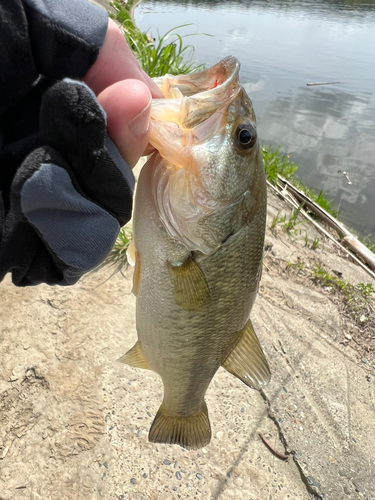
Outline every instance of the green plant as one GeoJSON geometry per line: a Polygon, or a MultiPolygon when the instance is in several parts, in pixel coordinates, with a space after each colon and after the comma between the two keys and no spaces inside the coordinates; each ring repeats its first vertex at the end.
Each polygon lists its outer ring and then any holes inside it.
{"type": "Polygon", "coordinates": [[[311,247],[314,251],[315,250],[319,247],[320,243],[319,237],[318,239],[316,236],[312,242],[311,247]]]}
{"type": "Polygon", "coordinates": [[[316,262],[312,272],[312,276],[315,281],[328,288],[335,293],[339,293],[343,297],[347,310],[356,321],[360,323],[363,323],[371,321],[373,308],[372,295],[374,291],[372,284],[359,283],[358,285],[354,285],[347,281],[332,275],[316,262]]]}
{"type": "Polygon", "coordinates": [[[128,263],[126,255],[126,252],[132,239],[132,228],[129,226],[125,226],[121,228],[115,243],[111,252],[103,262],[97,269],[101,269],[103,267],[109,267],[113,269],[112,273],[108,279],[112,277],[115,274],[119,272],[123,273],[128,267],[128,263]]]}
{"type": "Polygon", "coordinates": [[[374,294],[374,289],[372,285],[373,284],[367,283],[368,284],[360,283],[357,285],[363,295],[363,296],[368,297],[372,296],[373,292],[374,294]]]}
{"type": "Polygon", "coordinates": [[[335,217],[338,215],[338,211],[332,207],[332,201],[328,200],[323,190],[321,190],[317,195],[314,190],[309,188],[298,178],[295,175],[299,167],[299,165],[290,160],[290,156],[280,152],[280,146],[273,150],[271,146],[266,147],[262,147],[263,162],[266,175],[268,181],[276,185],[278,179],[278,175],[282,176],[294,185],[298,189],[303,192],[316,203],[329,213],[335,217]]]}
{"type": "Polygon", "coordinates": [[[118,0],[114,0],[111,5],[115,10],[115,14],[111,16],[121,23],[122,30],[129,46],[144,70],[151,77],[162,76],[167,73],[172,74],[185,74],[204,69],[205,64],[195,64],[192,60],[194,53],[194,47],[191,45],[184,45],[184,38],[193,35],[189,34],[181,36],[177,31],[191,25],[189,24],[182,25],[170,30],[162,36],[158,32],[156,40],[152,39],[148,33],[144,33],[139,30],[131,18],[130,12],[133,2],[124,4],[118,0]]]}
{"type": "Polygon", "coordinates": [[[270,147],[267,148],[263,147],[262,148],[263,163],[267,178],[270,182],[275,184],[277,181],[277,176],[280,175],[286,179],[290,179],[293,177],[299,166],[292,162],[287,155],[281,155],[279,146],[275,151],[270,147]]]}
{"type": "Polygon", "coordinates": [[[296,269],[299,271],[301,271],[304,269],[305,265],[302,261],[298,255],[297,260],[297,261],[298,262],[294,263],[287,261],[287,269],[291,268],[296,269]]]}
{"type": "MultiPolygon", "coordinates": [[[[332,207],[332,200],[328,200],[323,190],[320,190],[318,194],[312,189],[307,187],[303,181],[297,177],[293,177],[290,181],[295,187],[304,193],[313,201],[327,212],[333,216],[333,217],[337,217],[338,211],[332,207]]],[[[315,214],[311,213],[313,217],[317,216],[315,214]]]]}
{"type": "Polygon", "coordinates": [[[284,229],[289,233],[296,230],[295,229],[296,225],[302,222],[303,221],[298,221],[298,218],[301,210],[304,204],[302,203],[297,209],[293,208],[290,216],[287,220],[285,217],[284,225],[284,229]]]}
{"type": "Polygon", "coordinates": [[[375,253],[375,244],[372,243],[373,240],[373,236],[371,235],[367,235],[366,237],[361,240],[364,245],[372,252],[375,253]]]}
{"type": "Polygon", "coordinates": [[[280,215],[282,210],[280,210],[273,219],[271,225],[271,229],[275,229],[277,224],[282,223],[284,223],[286,219],[286,215],[284,214],[285,215],[281,217],[280,215]]]}

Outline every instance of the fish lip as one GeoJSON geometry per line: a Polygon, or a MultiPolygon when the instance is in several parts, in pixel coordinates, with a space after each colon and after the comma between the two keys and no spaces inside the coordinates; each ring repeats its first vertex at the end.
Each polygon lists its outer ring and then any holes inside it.
{"type": "Polygon", "coordinates": [[[224,89],[230,87],[230,85],[236,81],[238,83],[237,87],[240,87],[238,82],[239,78],[240,66],[240,62],[233,56],[228,56],[210,69],[214,70],[216,67],[223,66],[231,66],[233,67],[228,77],[220,84],[213,88],[199,92],[187,98],[193,98],[198,100],[202,100],[207,99],[219,93],[224,89]]]}
{"type": "Polygon", "coordinates": [[[170,85],[169,89],[174,88],[180,91],[181,98],[166,97],[166,99],[153,99],[151,110],[151,121],[159,122],[160,116],[160,112],[173,106],[175,110],[175,118],[171,120],[184,129],[189,129],[202,122],[217,112],[224,113],[241,92],[242,88],[239,83],[240,62],[233,56],[227,56],[215,65],[208,69],[191,75],[184,75],[178,76],[166,75],[158,80],[160,87],[163,83],[163,78],[170,79],[170,85]],[[212,85],[216,75],[225,77],[220,84],[210,88],[206,88],[204,75],[206,74],[212,85]],[[194,82],[196,92],[191,93],[187,90],[189,77],[194,80],[197,79],[197,86],[194,82]],[[186,94],[182,93],[185,88],[186,94]]]}

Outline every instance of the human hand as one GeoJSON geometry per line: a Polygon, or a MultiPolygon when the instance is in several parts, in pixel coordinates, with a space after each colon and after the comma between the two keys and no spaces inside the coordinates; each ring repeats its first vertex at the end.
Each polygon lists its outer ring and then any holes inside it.
{"type": "Polygon", "coordinates": [[[122,156],[133,168],[141,155],[145,152],[149,139],[149,121],[151,98],[163,98],[161,91],[148,75],[141,69],[138,62],[132,53],[123,35],[114,21],[109,18],[107,34],[95,63],[84,76],[83,80],[95,93],[99,102],[107,114],[107,131],[122,156]]]}
{"type": "Polygon", "coordinates": [[[132,167],[148,145],[148,124],[151,96],[160,97],[160,91],[140,68],[116,25],[109,20],[109,29],[96,62],[83,78],[97,95],[97,100],[92,92],[82,83],[64,80],[51,87],[43,94],[50,83],[41,81],[23,101],[4,115],[4,122],[8,123],[6,141],[9,145],[2,149],[2,166],[5,173],[17,170],[8,196],[5,178],[5,196],[3,209],[0,195],[0,280],[11,270],[13,282],[20,286],[42,283],[55,284],[73,284],[86,272],[100,263],[111,250],[119,229],[130,218],[134,180],[123,159],[132,167]],[[114,144],[105,133],[106,129],[114,144]]]}

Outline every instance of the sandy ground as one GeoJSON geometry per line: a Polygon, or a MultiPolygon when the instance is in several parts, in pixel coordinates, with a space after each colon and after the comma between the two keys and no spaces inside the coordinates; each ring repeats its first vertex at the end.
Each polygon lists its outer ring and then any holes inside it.
{"type": "Polygon", "coordinates": [[[282,201],[270,195],[265,264],[260,292],[251,317],[274,373],[264,395],[250,389],[221,368],[208,389],[207,400],[213,431],[212,443],[203,450],[187,451],[177,446],[149,444],[146,436],[162,397],[162,385],[157,375],[115,362],[136,340],[134,316],[135,301],[131,292],[131,279],[118,274],[106,281],[110,274],[108,268],[87,276],[73,288],[41,287],[16,289],[7,278],[0,286],[0,499],[86,500],[101,499],[193,499],[280,500],[320,497],[332,499],[375,499],[375,441],[374,350],[370,343],[361,344],[361,328],[347,317],[342,301],[330,290],[315,284],[308,274],[317,260],[353,282],[369,282],[368,277],[356,266],[340,256],[322,239],[316,251],[305,246],[304,231],[309,231],[309,243],[315,236],[307,226],[299,225],[298,231],[288,236],[281,226],[270,229],[274,215],[282,208],[282,201]],[[286,462],[275,457],[259,439],[260,431],[277,450],[290,456],[286,462]],[[304,261],[302,272],[289,264],[304,261]]]}

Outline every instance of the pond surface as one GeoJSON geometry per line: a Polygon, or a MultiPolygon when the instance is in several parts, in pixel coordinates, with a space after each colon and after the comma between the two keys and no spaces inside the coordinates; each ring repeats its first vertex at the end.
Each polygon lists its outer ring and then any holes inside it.
{"type": "Polygon", "coordinates": [[[140,30],[163,34],[171,28],[188,23],[193,24],[178,33],[210,33],[213,37],[201,36],[188,37],[185,41],[195,46],[195,60],[212,65],[230,53],[241,61],[241,80],[253,102],[258,119],[259,135],[264,145],[279,146],[301,165],[298,174],[307,185],[318,191],[322,188],[340,211],[340,219],[362,236],[375,233],[375,1],[347,0],[207,0],[191,1],[156,0],[142,2],[135,12],[135,20],[140,30]],[[305,86],[310,82],[341,82],[333,85],[305,86]]]}

